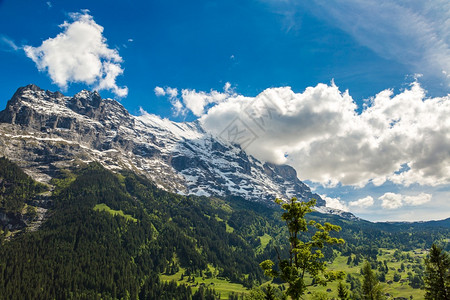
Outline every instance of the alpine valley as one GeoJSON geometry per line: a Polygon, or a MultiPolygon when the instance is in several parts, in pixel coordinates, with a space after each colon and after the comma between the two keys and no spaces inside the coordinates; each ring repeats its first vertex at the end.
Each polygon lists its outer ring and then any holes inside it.
{"type": "MultiPolygon", "coordinates": [[[[373,223],[357,218],[353,214],[326,207],[326,202],[301,181],[292,167],[263,162],[247,154],[238,146],[217,138],[206,132],[199,122],[178,123],[142,112],[140,116],[131,115],[119,102],[111,99],[102,99],[98,93],[84,90],[72,97],[56,92],[45,91],[32,84],[18,89],[0,115],[0,267],[0,299],[241,299],[269,280],[258,266],[261,261],[288,253],[288,232],[280,218],[281,210],[272,202],[276,198],[289,199],[294,196],[304,201],[316,198],[316,210],[310,218],[339,225],[343,230],[335,235],[347,243],[324,250],[329,266],[345,270],[354,299],[358,299],[359,266],[365,258],[378,270],[388,296],[423,298],[422,260],[432,243],[439,243],[445,250],[449,251],[450,220],[413,223],[373,223]]],[[[312,291],[334,293],[336,284],[326,288],[313,287],[312,291]]]]}

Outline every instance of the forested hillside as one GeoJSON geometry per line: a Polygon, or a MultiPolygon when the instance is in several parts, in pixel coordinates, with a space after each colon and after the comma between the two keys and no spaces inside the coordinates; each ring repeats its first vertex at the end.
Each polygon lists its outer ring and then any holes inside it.
{"type": "Polygon", "coordinates": [[[139,295],[154,293],[158,274],[181,266],[192,272],[203,270],[209,264],[219,269],[219,275],[248,286],[261,280],[261,274],[252,244],[245,239],[245,233],[227,231],[226,218],[237,227],[240,221],[239,210],[235,211],[224,200],[180,196],[157,189],[146,180],[129,173],[115,175],[95,163],[78,173],[76,179],[71,176],[56,181],[62,188],[56,187],[53,214],[37,232],[25,233],[9,242],[3,240],[0,250],[0,294],[10,297],[35,299],[92,297],[98,294],[105,298],[120,298],[129,296],[134,299],[139,295]],[[105,210],[93,209],[100,204],[110,209],[105,210]],[[114,214],[116,210],[123,214],[114,214]]]}
{"type": "MultiPolygon", "coordinates": [[[[59,178],[53,180],[53,206],[50,216],[37,231],[23,233],[8,241],[2,237],[0,243],[0,296],[9,299],[189,299],[201,299],[207,295],[212,298],[217,297],[217,292],[191,283],[185,278],[220,278],[247,288],[257,286],[266,281],[258,264],[265,259],[276,259],[276,246],[282,256],[286,252],[287,236],[285,225],[280,219],[281,212],[276,208],[271,208],[234,197],[224,199],[177,195],[159,189],[146,179],[130,172],[114,173],[105,169],[99,164],[94,163],[79,169],[76,173],[61,170],[59,178]],[[162,274],[169,276],[180,273],[185,279],[178,284],[165,282],[158,277],[162,274]]],[[[338,217],[314,213],[311,217],[322,222],[329,221],[343,228],[337,235],[346,240],[346,244],[326,251],[326,260],[330,261],[343,255],[376,262],[381,248],[408,250],[419,247],[428,248],[436,240],[449,249],[445,239],[450,235],[449,227],[434,224],[427,227],[423,224],[376,224],[364,221],[350,221],[338,217]]],[[[40,185],[21,175],[7,179],[12,185],[23,186],[20,182],[26,182],[26,197],[41,190],[40,185]]]]}
{"type": "Polygon", "coordinates": [[[38,193],[45,191],[47,189],[45,185],[35,182],[27,175],[15,164],[3,157],[0,157],[0,211],[7,212],[20,212],[24,206],[25,202],[38,193]]]}

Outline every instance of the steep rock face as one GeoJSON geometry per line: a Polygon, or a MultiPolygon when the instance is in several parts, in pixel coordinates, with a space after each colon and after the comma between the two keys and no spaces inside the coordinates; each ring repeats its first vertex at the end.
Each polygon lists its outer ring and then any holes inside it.
{"type": "Polygon", "coordinates": [[[297,178],[296,170],[289,166],[281,166],[262,162],[248,155],[238,147],[219,140],[204,131],[198,122],[178,123],[152,115],[144,113],[140,116],[131,116],[122,105],[114,100],[101,98],[98,93],[84,90],[72,97],[65,96],[58,92],[45,91],[34,85],[31,85],[18,89],[0,115],[0,152],[23,167],[36,179],[44,181],[54,176],[58,168],[71,168],[81,163],[96,160],[111,169],[129,169],[143,174],[165,189],[184,194],[226,196],[230,195],[241,196],[249,200],[269,202],[276,197],[288,198],[294,196],[306,200],[316,197],[318,206],[324,206],[325,202],[297,178]]]}

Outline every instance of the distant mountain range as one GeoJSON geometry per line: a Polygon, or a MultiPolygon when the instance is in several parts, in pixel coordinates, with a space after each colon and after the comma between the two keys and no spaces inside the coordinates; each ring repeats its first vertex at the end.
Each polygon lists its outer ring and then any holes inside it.
{"type": "MultiPolygon", "coordinates": [[[[246,154],[240,147],[218,139],[206,132],[198,122],[177,123],[157,116],[145,113],[139,116],[133,116],[117,101],[110,99],[102,99],[98,93],[84,90],[72,97],[65,96],[59,92],[45,91],[35,85],[29,85],[18,89],[0,115],[0,153],[15,162],[34,178],[42,182],[47,182],[58,173],[61,168],[73,169],[82,164],[96,160],[109,170],[128,169],[144,175],[165,190],[182,194],[225,197],[230,196],[238,196],[251,201],[270,203],[277,197],[286,198],[295,197],[305,200],[315,197],[321,212],[344,213],[326,208],[326,202],[318,195],[311,192],[310,188],[298,179],[295,171],[291,166],[266,163],[246,154]]],[[[354,218],[353,214],[347,213],[345,217],[354,218]]]]}

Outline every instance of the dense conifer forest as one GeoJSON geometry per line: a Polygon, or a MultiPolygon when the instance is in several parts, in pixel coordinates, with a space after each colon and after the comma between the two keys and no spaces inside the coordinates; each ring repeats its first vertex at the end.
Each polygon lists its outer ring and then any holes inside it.
{"type": "Polygon", "coordinates": [[[24,206],[26,200],[27,200],[38,193],[45,191],[47,189],[45,185],[38,183],[34,181],[20,169],[17,165],[2,157],[0,157],[0,210],[6,212],[20,212],[24,206]]]}
{"type": "MultiPolygon", "coordinates": [[[[161,190],[146,179],[131,172],[113,173],[95,162],[74,172],[60,171],[60,177],[52,181],[52,207],[48,218],[37,231],[29,232],[25,229],[11,237],[6,238],[5,231],[0,238],[0,298],[9,299],[215,299],[220,295],[210,287],[194,287],[184,281],[179,283],[160,280],[160,274],[174,274],[183,269],[183,276],[190,278],[196,276],[221,278],[248,288],[258,286],[267,280],[259,266],[260,261],[277,258],[277,252],[286,255],[288,242],[285,224],[280,220],[281,210],[277,207],[268,207],[235,197],[229,197],[225,199],[178,195],[161,190]]],[[[376,224],[359,220],[350,221],[339,217],[312,213],[310,218],[320,222],[330,222],[342,227],[342,231],[334,234],[347,242],[343,245],[337,245],[325,249],[325,260],[332,262],[339,254],[350,257],[350,264],[355,264],[355,260],[367,260],[376,268],[380,268],[377,257],[383,247],[403,251],[419,248],[427,249],[437,240],[448,252],[449,246],[447,239],[450,234],[448,222],[419,224],[415,223],[376,224]]],[[[28,200],[36,194],[46,191],[47,187],[32,180],[19,168],[5,159],[0,159],[0,169],[2,210],[20,211],[28,200]]],[[[310,232],[305,238],[310,238],[314,232],[310,232]]]]}

